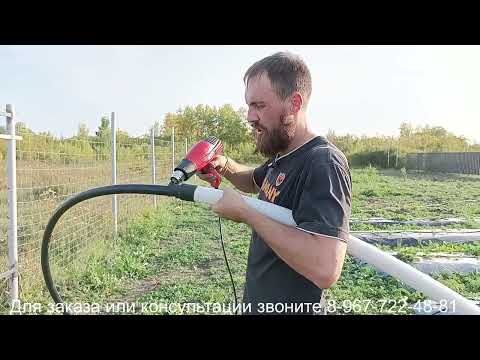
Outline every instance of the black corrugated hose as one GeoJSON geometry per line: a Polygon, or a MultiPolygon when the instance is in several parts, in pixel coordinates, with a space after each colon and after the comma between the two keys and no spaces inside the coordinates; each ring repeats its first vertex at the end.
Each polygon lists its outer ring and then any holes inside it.
{"type": "MultiPolygon", "coordinates": [[[[114,185],[95,188],[82,192],[72,196],[59,206],[47,224],[42,241],[41,252],[41,266],[46,286],[55,303],[64,303],[54,284],[50,270],[49,257],[49,245],[53,231],[57,223],[63,214],[72,207],[81,202],[97,197],[118,194],[135,194],[160,195],[174,197],[188,201],[194,201],[194,192],[198,186],[186,184],[177,185],[173,184],[167,185],[129,184],[123,185],[114,185]]],[[[227,267],[229,272],[235,298],[235,307],[237,310],[237,297],[233,279],[224,248],[222,235],[220,218],[219,217],[220,237],[221,243],[227,267]]],[[[70,314],[66,310],[63,314],[70,314]]]]}

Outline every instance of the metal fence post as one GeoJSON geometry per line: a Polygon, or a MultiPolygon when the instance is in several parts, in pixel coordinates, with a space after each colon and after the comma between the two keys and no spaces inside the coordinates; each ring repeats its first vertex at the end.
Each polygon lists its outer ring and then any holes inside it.
{"type": "Polygon", "coordinates": [[[399,148],[399,144],[397,144],[396,155],[395,167],[397,168],[398,166],[399,148]]]}
{"type": "MultiPolygon", "coordinates": [[[[111,138],[112,152],[111,156],[112,160],[112,183],[114,186],[117,182],[117,173],[116,150],[116,131],[115,114],[113,111],[111,114],[111,138]]],[[[114,237],[117,238],[118,232],[118,228],[117,205],[117,195],[115,194],[112,199],[112,210],[114,225],[114,237]]]]}
{"type": "Polygon", "coordinates": [[[7,189],[8,197],[8,255],[10,271],[12,272],[9,282],[10,296],[12,303],[18,300],[18,255],[17,232],[17,201],[16,170],[16,150],[15,117],[13,104],[6,104],[6,112],[11,114],[6,116],[7,132],[11,137],[8,144],[7,163],[7,169],[8,185],[7,189]]]}
{"type": "Polygon", "coordinates": [[[387,155],[387,167],[388,169],[390,167],[389,163],[390,165],[390,144],[388,144],[387,155]]]}
{"type": "MultiPolygon", "coordinates": [[[[187,155],[188,151],[188,139],[186,136],[185,141],[185,156],[187,155]]],[[[197,176],[195,172],[194,179],[196,183],[197,180],[197,176]]]]}
{"type": "MultiPolygon", "coordinates": [[[[155,144],[154,129],[152,126],[151,133],[151,160],[152,180],[152,184],[156,184],[156,168],[155,149],[155,144]]],[[[157,205],[156,200],[156,196],[154,195],[153,194],[153,200],[154,206],[156,209],[157,205]]]]}
{"type": "Polygon", "coordinates": [[[172,172],[174,171],[175,167],[175,130],[172,126],[172,134],[171,138],[172,144],[172,172]]]}

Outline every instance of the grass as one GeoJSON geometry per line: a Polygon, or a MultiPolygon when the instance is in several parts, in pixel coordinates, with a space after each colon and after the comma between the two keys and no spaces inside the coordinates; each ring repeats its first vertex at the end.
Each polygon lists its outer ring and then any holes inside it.
{"type": "MultiPolygon", "coordinates": [[[[124,301],[131,298],[132,293],[143,297],[142,286],[154,291],[150,296],[157,296],[172,301],[178,292],[178,288],[183,289],[183,299],[206,301],[224,301],[231,297],[230,280],[226,272],[221,248],[218,238],[218,228],[210,225],[218,220],[209,213],[206,206],[195,206],[176,200],[169,199],[162,202],[156,211],[147,211],[136,221],[113,243],[106,240],[96,242],[94,246],[78,253],[75,262],[66,264],[59,261],[51,264],[53,276],[65,303],[95,303],[104,304],[124,301]],[[158,285],[158,289],[152,289],[146,285],[153,282],[158,285]]],[[[224,221],[222,225],[225,237],[232,238],[239,233],[243,238],[225,243],[227,253],[232,259],[230,265],[237,284],[242,282],[246,264],[235,259],[246,259],[249,234],[247,226],[224,221]]],[[[23,294],[23,302],[41,303],[43,309],[48,309],[49,300],[44,288],[40,292],[38,288],[23,294]]],[[[143,301],[149,301],[148,295],[143,301]]]]}
{"type": "MultiPolygon", "coordinates": [[[[405,303],[411,305],[420,300],[425,300],[425,296],[405,285],[401,284],[393,278],[375,271],[372,267],[363,265],[347,257],[341,277],[337,283],[329,290],[327,298],[338,308],[337,314],[380,314],[403,315],[413,314],[413,309],[404,306],[405,303]],[[357,309],[354,308],[353,302],[357,302],[357,309]]],[[[480,273],[471,273],[465,274],[452,273],[448,274],[433,274],[432,277],[465,297],[480,300],[480,273]]]]}
{"type": "Polygon", "coordinates": [[[462,254],[480,257],[480,240],[479,242],[458,244],[453,243],[437,244],[438,243],[432,244],[417,246],[402,247],[398,246],[391,247],[382,245],[378,247],[385,251],[393,251],[397,252],[401,254],[410,255],[414,256],[418,254],[440,253],[453,254],[462,254]]]}
{"type": "MultiPolygon", "coordinates": [[[[111,161],[104,162],[79,154],[75,163],[51,160],[17,160],[17,217],[18,249],[21,278],[21,291],[23,300],[42,296],[38,285],[42,282],[39,264],[39,253],[41,240],[46,223],[56,207],[70,195],[93,187],[108,184],[111,179],[111,161]]],[[[94,201],[93,207],[78,205],[64,216],[71,221],[65,221],[65,226],[62,230],[60,223],[57,230],[71,238],[71,243],[84,243],[98,235],[98,228],[107,226],[111,231],[112,225],[104,218],[111,219],[111,201],[109,197],[94,201]]],[[[6,161],[0,161],[0,231],[0,273],[8,269],[7,252],[7,194],[6,161]]],[[[122,183],[148,183],[151,179],[149,163],[140,156],[118,162],[118,170],[117,182],[122,183]]],[[[150,202],[141,196],[119,196],[118,206],[119,218],[119,226],[123,226],[150,202]]],[[[165,179],[170,170],[170,159],[163,161],[164,153],[157,156],[157,180],[165,179]]],[[[9,296],[6,282],[2,279],[0,283],[0,313],[9,309],[4,300],[9,296]]],[[[67,254],[70,250],[66,247],[60,256],[67,258],[67,254]]]]}
{"type": "MultiPolygon", "coordinates": [[[[466,220],[466,224],[447,225],[437,229],[459,229],[480,228],[480,203],[478,199],[480,195],[480,176],[452,174],[444,175],[417,172],[407,173],[406,179],[402,176],[400,171],[392,170],[379,171],[374,168],[352,169],[353,195],[352,218],[367,219],[374,217],[403,221],[421,219],[430,219],[461,218],[466,220]]],[[[365,224],[353,224],[351,230],[355,231],[386,230],[408,230],[433,228],[417,225],[385,225],[381,226],[365,224]]]]}
{"type": "MultiPolygon", "coordinates": [[[[163,199],[156,210],[142,210],[136,207],[136,218],[130,222],[115,242],[107,238],[100,238],[76,254],[75,260],[67,264],[58,263],[52,264],[60,290],[66,301],[76,303],[101,303],[127,302],[139,304],[198,303],[234,303],[230,279],[223,258],[216,218],[207,206],[188,203],[173,199],[163,199]]],[[[456,217],[467,219],[469,228],[480,227],[476,219],[480,217],[480,204],[472,202],[480,191],[480,176],[441,176],[430,174],[407,174],[406,180],[399,172],[384,172],[368,169],[353,169],[353,202],[352,217],[362,219],[377,217],[400,220],[433,219],[456,217]]],[[[341,278],[327,293],[331,311],[340,314],[380,314],[384,313],[401,314],[413,312],[403,304],[411,304],[424,296],[393,279],[347,257],[341,278]]],[[[222,220],[226,251],[234,279],[239,302],[242,296],[251,230],[246,225],[222,220]]],[[[399,256],[406,260],[420,252],[428,253],[437,252],[463,253],[480,256],[480,243],[466,244],[436,244],[405,248],[382,248],[399,252],[399,256]]],[[[467,297],[478,298],[480,294],[480,274],[463,274],[433,275],[441,282],[467,297]]],[[[38,302],[46,305],[51,301],[37,272],[37,282],[23,282],[22,297],[23,302],[38,302]]],[[[403,229],[400,225],[378,226],[360,224],[352,226],[352,230],[382,230],[403,229]]],[[[148,314],[179,313],[175,309],[139,308],[148,314]]],[[[412,230],[414,226],[408,226],[405,230],[412,230]]],[[[221,186],[229,186],[225,180],[221,186]]]]}

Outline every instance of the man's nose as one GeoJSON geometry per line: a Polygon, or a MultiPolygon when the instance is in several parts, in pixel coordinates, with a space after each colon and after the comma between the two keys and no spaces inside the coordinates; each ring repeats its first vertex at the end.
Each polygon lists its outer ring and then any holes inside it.
{"type": "Polygon", "coordinates": [[[258,115],[255,110],[254,110],[250,108],[248,111],[247,116],[247,121],[252,125],[254,125],[257,121],[258,123],[258,115]]]}

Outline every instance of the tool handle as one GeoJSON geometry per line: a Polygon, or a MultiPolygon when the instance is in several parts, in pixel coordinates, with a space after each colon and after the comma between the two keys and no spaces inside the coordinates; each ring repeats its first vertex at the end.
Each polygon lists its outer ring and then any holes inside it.
{"type": "Polygon", "coordinates": [[[208,181],[211,185],[213,187],[217,190],[221,182],[221,176],[216,170],[210,162],[208,165],[204,167],[201,171],[201,173],[206,175],[209,177],[213,177],[214,179],[208,181]]]}

